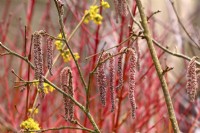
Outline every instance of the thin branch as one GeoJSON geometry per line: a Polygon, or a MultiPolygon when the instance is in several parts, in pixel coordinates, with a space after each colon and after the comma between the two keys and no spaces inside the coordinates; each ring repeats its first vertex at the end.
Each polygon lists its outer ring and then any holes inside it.
{"type": "MultiPolygon", "coordinates": [[[[68,43],[64,30],[63,17],[59,11],[59,7],[57,1],[58,0],[54,0],[54,2],[56,6],[58,12],[60,27],[61,25],[61,30],[62,36],[66,45],[69,50],[72,57],[75,63],[79,73],[80,78],[84,86],[86,93],[87,91],[87,86],[85,81],[83,77],[83,75],[80,69],[80,67],[77,61],[69,44],[68,43]]],[[[95,129],[96,132],[99,133],[100,133],[100,131],[97,125],[94,120],[89,111],[85,109],[85,107],[80,104],[78,104],[76,100],[72,101],[74,100],[71,101],[75,102],[76,105],[83,109],[86,114],[88,118],[92,124],[95,129]]]]}
{"type": "MultiPolygon", "coordinates": [[[[175,52],[172,52],[171,49],[170,51],[168,47],[161,46],[163,45],[161,44],[154,39],[152,39],[153,43],[158,47],[169,54],[173,56],[178,57],[184,59],[188,60],[186,61],[190,61],[193,59],[183,54],[175,52]]],[[[200,62],[196,60],[195,59],[196,64],[200,66],[200,62]]],[[[143,38],[145,37],[143,36],[139,36],[143,38]]]]}
{"type": "Polygon", "coordinates": [[[43,34],[41,35],[46,35],[54,39],[55,40],[64,41],[64,39],[61,39],[53,36],[49,34],[45,31],[41,33],[43,34]]]}
{"type": "MultiPolygon", "coordinates": [[[[164,51],[174,56],[182,58],[187,60],[190,61],[193,59],[185,55],[178,53],[170,51],[168,47],[164,47],[159,43],[155,40],[153,38],[153,41],[152,39],[153,43],[164,51]]],[[[196,61],[196,64],[200,66],[200,62],[196,61]]]]}
{"type": "Polygon", "coordinates": [[[151,20],[151,16],[152,17],[156,14],[161,12],[162,11],[158,10],[154,12],[149,16],[147,18],[147,22],[150,18],[151,20]]]}
{"type": "Polygon", "coordinates": [[[91,73],[94,73],[99,66],[100,65],[104,63],[111,58],[122,54],[128,52],[126,51],[128,48],[128,47],[123,51],[113,55],[111,55],[105,59],[101,61],[100,60],[92,71],[91,73]]]}
{"type": "Polygon", "coordinates": [[[198,45],[189,33],[183,24],[179,16],[177,11],[176,10],[175,5],[174,7],[174,2],[171,0],[168,1],[171,3],[171,4],[175,14],[177,18],[179,23],[186,34],[189,38],[198,48],[199,50],[200,48],[199,43],[198,45]]]}
{"type": "Polygon", "coordinates": [[[10,53],[11,52],[7,52],[3,53],[0,53],[0,56],[9,55],[10,53]]]}
{"type": "Polygon", "coordinates": [[[144,35],[148,45],[152,58],[155,67],[161,84],[165,99],[165,100],[167,107],[170,121],[171,121],[172,126],[175,133],[179,133],[180,132],[177,120],[175,115],[175,111],[174,110],[173,105],[168,88],[165,78],[163,74],[163,71],[161,65],[157,56],[156,50],[155,50],[154,46],[148,25],[147,18],[144,12],[144,9],[140,0],[136,0],[137,5],[140,15],[142,21],[141,22],[142,26],[144,30],[144,35]]]}
{"type": "Polygon", "coordinates": [[[54,0],[54,2],[56,6],[58,12],[60,27],[61,25],[61,30],[62,36],[66,45],[69,50],[72,57],[75,63],[77,68],[82,82],[85,88],[87,87],[87,86],[84,80],[82,73],[80,69],[80,67],[75,57],[71,48],[68,43],[64,30],[63,18],[59,11],[59,7],[57,1],[58,0],[54,0]]]}
{"type": "Polygon", "coordinates": [[[39,130],[32,130],[28,132],[36,132],[41,133],[39,132],[53,131],[61,130],[66,129],[71,129],[82,130],[87,131],[91,133],[95,133],[96,132],[92,130],[87,128],[79,127],[65,126],[61,126],[63,127],[51,128],[39,130]]]}
{"type": "Polygon", "coordinates": [[[138,27],[141,31],[142,29],[142,27],[139,22],[136,21],[134,15],[133,15],[130,7],[127,1],[126,1],[128,8],[128,10],[133,21],[134,23],[135,21],[135,23],[138,27]]]}
{"type": "Polygon", "coordinates": [[[141,32],[139,32],[138,35],[132,34],[126,39],[120,43],[112,47],[98,53],[92,55],[85,58],[87,60],[97,55],[102,54],[102,53],[110,50],[114,48],[117,48],[123,44],[131,39],[132,39],[133,36],[137,36],[136,37],[134,40],[134,41],[140,36],[141,32]]]}
{"type": "Polygon", "coordinates": [[[20,81],[24,81],[21,77],[17,75],[13,69],[11,71],[20,81]]]}
{"type": "Polygon", "coordinates": [[[34,65],[29,61],[27,57],[24,57],[15,52],[11,50],[0,42],[0,46],[4,49],[10,54],[8,55],[13,55],[20,58],[28,63],[32,68],[33,69],[34,69],[34,65]]]}

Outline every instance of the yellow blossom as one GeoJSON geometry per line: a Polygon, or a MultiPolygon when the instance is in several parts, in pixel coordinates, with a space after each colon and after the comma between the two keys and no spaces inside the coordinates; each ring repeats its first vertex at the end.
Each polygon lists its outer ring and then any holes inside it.
{"type": "Polygon", "coordinates": [[[99,24],[103,23],[102,22],[103,17],[99,14],[96,14],[95,18],[94,16],[94,23],[99,24]]]}
{"type": "Polygon", "coordinates": [[[44,93],[47,94],[50,92],[52,92],[56,89],[47,83],[42,84],[44,85],[44,93]]]}
{"type": "Polygon", "coordinates": [[[84,23],[88,24],[91,18],[90,19],[89,11],[87,10],[85,10],[85,15],[86,15],[84,19],[84,23]]]}
{"type": "MultiPolygon", "coordinates": [[[[52,92],[56,89],[50,85],[49,84],[44,82],[43,84],[44,88],[43,89],[45,94],[49,94],[47,93],[52,92]]],[[[38,87],[38,82],[34,82],[33,85],[36,87],[38,87]]],[[[40,90],[38,89],[38,91],[42,91],[40,90]]]]}
{"type": "Polygon", "coordinates": [[[96,13],[97,15],[99,11],[98,6],[90,6],[89,13],[92,20],[96,15],[96,13]]]}
{"type": "MultiPolygon", "coordinates": [[[[61,55],[63,58],[64,62],[69,62],[72,58],[72,57],[70,53],[68,48],[67,50],[63,51],[61,51],[61,55]]],[[[75,60],[78,60],[80,57],[78,53],[74,53],[75,60]]]]}
{"type": "MultiPolygon", "coordinates": [[[[62,50],[63,44],[63,42],[59,40],[57,40],[55,41],[56,49],[61,50],[62,50]]],[[[57,37],[58,39],[62,39],[62,34],[60,32],[57,37]]]]}
{"type": "Polygon", "coordinates": [[[24,121],[20,124],[20,128],[23,129],[28,130],[26,131],[35,130],[40,130],[40,128],[38,122],[37,122],[32,118],[28,118],[28,119],[24,121]]]}
{"type": "Polygon", "coordinates": [[[78,53],[74,53],[75,60],[78,60],[80,57],[78,53]]]}
{"type": "Polygon", "coordinates": [[[56,49],[61,50],[62,50],[63,43],[61,41],[57,40],[55,41],[56,49]]]}
{"type": "Polygon", "coordinates": [[[35,109],[30,108],[28,111],[31,113],[36,114],[38,114],[39,110],[38,112],[38,108],[33,108],[35,109]],[[33,113],[33,111],[34,111],[34,112],[33,113]]]}
{"type": "MultiPolygon", "coordinates": [[[[103,17],[99,14],[99,7],[95,5],[91,5],[93,6],[90,6],[89,10],[86,10],[85,12],[85,16],[84,23],[86,23],[86,24],[90,22],[88,21],[94,21],[95,24],[101,24],[102,22],[103,17]]],[[[105,5],[105,3],[103,3],[105,7],[106,6],[107,7],[109,5],[105,5]]]]}
{"type": "Polygon", "coordinates": [[[62,34],[60,32],[57,37],[60,39],[62,39],[62,34]]]}
{"type": "Polygon", "coordinates": [[[101,5],[105,8],[110,8],[110,7],[109,3],[104,1],[105,0],[102,0],[101,5]]]}

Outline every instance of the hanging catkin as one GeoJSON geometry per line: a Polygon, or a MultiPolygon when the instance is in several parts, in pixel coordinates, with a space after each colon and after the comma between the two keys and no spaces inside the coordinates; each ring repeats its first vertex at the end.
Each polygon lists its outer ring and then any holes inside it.
{"type": "Polygon", "coordinates": [[[196,63],[195,61],[196,57],[193,57],[191,61],[189,63],[187,70],[187,77],[186,92],[188,93],[190,101],[193,102],[195,101],[195,99],[197,92],[198,87],[197,78],[196,67],[196,63]]]}
{"type": "MultiPolygon", "coordinates": [[[[99,89],[100,95],[100,99],[103,106],[107,105],[106,104],[106,87],[107,85],[106,80],[105,67],[105,63],[103,63],[99,65],[97,69],[97,81],[99,89]]],[[[107,53],[103,53],[101,57],[99,58],[99,62],[103,61],[107,55],[107,53]]]]}
{"type": "MultiPolygon", "coordinates": [[[[73,81],[71,80],[73,80],[72,73],[71,69],[69,67],[65,67],[61,72],[60,77],[60,81],[61,87],[63,90],[64,91],[69,95],[70,95],[72,98],[74,94],[73,89],[73,84],[72,86],[73,81]]],[[[66,120],[71,121],[73,121],[74,117],[74,104],[72,100],[67,97],[68,96],[63,95],[64,104],[65,110],[65,116],[66,120]]]]}
{"type": "MultiPolygon", "coordinates": [[[[115,88],[118,90],[122,88],[123,84],[123,64],[124,66],[123,61],[124,57],[124,53],[123,53],[119,56],[118,61],[118,67],[117,71],[119,79],[118,82],[118,86],[115,88]]],[[[125,50],[128,48],[124,47],[120,50],[120,53],[125,51],[125,50]]]]}
{"type": "Polygon", "coordinates": [[[53,58],[53,38],[49,37],[47,39],[47,66],[49,70],[49,72],[52,76],[53,75],[52,72],[53,58]]]}
{"type": "Polygon", "coordinates": [[[38,50],[40,46],[41,42],[41,35],[36,32],[33,34],[33,40],[34,52],[33,50],[34,58],[35,71],[34,75],[35,79],[38,79],[39,75],[38,62],[38,57],[39,59],[38,54],[38,50]]]}
{"type": "Polygon", "coordinates": [[[36,31],[33,35],[33,39],[34,53],[34,57],[35,73],[35,79],[38,79],[39,80],[38,89],[42,91],[40,92],[43,92],[43,81],[44,83],[43,75],[44,71],[43,70],[43,59],[42,44],[42,36],[36,31]]]}
{"type": "Polygon", "coordinates": [[[136,42],[136,48],[135,46],[137,57],[137,69],[139,72],[140,68],[140,60],[141,52],[139,46],[138,42],[137,44],[136,42]]]}
{"type": "Polygon", "coordinates": [[[136,80],[135,82],[136,68],[136,62],[137,64],[136,54],[134,49],[129,48],[130,55],[130,59],[129,63],[130,62],[129,77],[129,98],[131,106],[132,112],[132,118],[135,118],[136,105],[135,96],[135,90],[136,82],[135,84],[136,80]]]}
{"type": "Polygon", "coordinates": [[[127,5],[126,0],[114,0],[114,4],[116,9],[117,9],[116,13],[121,15],[122,16],[127,16],[128,14],[128,9],[127,5]]]}
{"type": "Polygon", "coordinates": [[[118,4],[118,0],[113,0],[116,14],[116,21],[118,24],[119,15],[118,4]]]}
{"type": "MultiPolygon", "coordinates": [[[[109,64],[110,80],[110,91],[111,105],[111,111],[112,113],[115,109],[115,92],[114,88],[115,80],[115,58],[113,57],[111,57],[109,60],[110,63],[109,64]]],[[[112,54],[110,55],[112,56],[112,54]]]]}
{"type": "Polygon", "coordinates": [[[121,16],[127,16],[128,14],[128,10],[126,0],[119,0],[118,4],[119,2],[119,12],[121,16]]]}

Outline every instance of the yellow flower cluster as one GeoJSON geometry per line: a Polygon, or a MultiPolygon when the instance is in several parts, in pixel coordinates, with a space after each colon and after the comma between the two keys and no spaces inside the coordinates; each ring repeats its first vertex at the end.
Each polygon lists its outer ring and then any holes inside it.
{"type": "MultiPolygon", "coordinates": [[[[63,48],[63,42],[59,40],[57,40],[56,42],[55,40],[56,49],[60,51],[61,55],[63,58],[64,62],[68,62],[72,59],[71,55],[69,51],[69,49],[65,50],[61,49],[63,48]]],[[[75,58],[77,61],[80,57],[78,53],[74,53],[75,58]]],[[[60,34],[62,33],[58,34],[57,38],[62,39],[62,34],[60,34]]]]}
{"type": "MultiPolygon", "coordinates": [[[[70,53],[69,49],[62,51],[61,54],[64,60],[64,62],[69,62],[72,58],[71,54],[70,53]]],[[[74,56],[77,61],[80,57],[78,53],[74,53],[74,56]]]]}
{"type": "MultiPolygon", "coordinates": [[[[50,85],[49,84],[44,82],[43,84],[44,88],[43,89],[45,94],[49,94],[47,93],[52,92],[56,89],[50,85]]],[[[37,87],[38,86],[38,82],[34,82],[34,84],[33,85],[37,87]]],[[[38,89],[38,91],[42,91],[40,90],[38,89]]]]}
{"type": "Polygon", "coordinates": [[[110,7],[109,3],[104,1],[104,0],[101,1],[101,6],[103,6],[105,8],[110,8],[110,7]]]}
{"type": "Polygon", "coordinates": [[[37,122],[32,118],[28,118],[28,119],[24,121],[20,124],[20,128],[23,129],[27,130],[25,131],[36,130],[40,130],[40,128],[38,122],[37,122]]]}
{"type": "Polygon", "coordinates": [[[47,93],[52,92],[56,89],[47,83],[42,84],[44,85],[44,93],[49,94],[47,93]]]}
{"type": "MultiPolygon", "coordinates": [[[[63,42],[59,40],[57,40],[55,41],[56,49],[61,50],[62,50],[63,44],[63,42]]],[[[57,37],[57,38],[62,39],[62,34],[60,32],[57,37]]]]}
{"type": "MultiPolygon", "coordinates": [[[[84,23],[86,23],[86,24],[90,22],[88,21],[92,21],[96,24],[101,24],[103,19],[103,18],[99,13],[99,6],[93,5],[91,6],[90,6],[89,10],[86,10],[85,12],[85,16],[84,23]]],[[[104,1],[105,0],[102,0],[101,5],[101,6],[105,8],[109,8],[110,7],[109,3],[104,1]]]]}
{"type": "Polygon", "coordinates": [[[38,108],[33,108],[35,109],[30,108],[28,111],[31,113],[36,114],[38,114],[39,110],[38,112],[38,108]]]}

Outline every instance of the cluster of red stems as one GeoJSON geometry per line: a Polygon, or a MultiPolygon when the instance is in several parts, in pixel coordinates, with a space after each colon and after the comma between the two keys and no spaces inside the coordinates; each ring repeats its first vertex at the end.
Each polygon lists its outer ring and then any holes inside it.
{"type": "Polygon", "coordinates": [[[191,102],[194,102],[198,91],[198,87],[200,84],[200,73],[198,73],[200,70],[199,68],[197,68],[195,60],[198,57],[193,57],[191,61],[189,63],[187,70],[187,80],[186,91],[188,94],[189,98],[191,102]]]}

